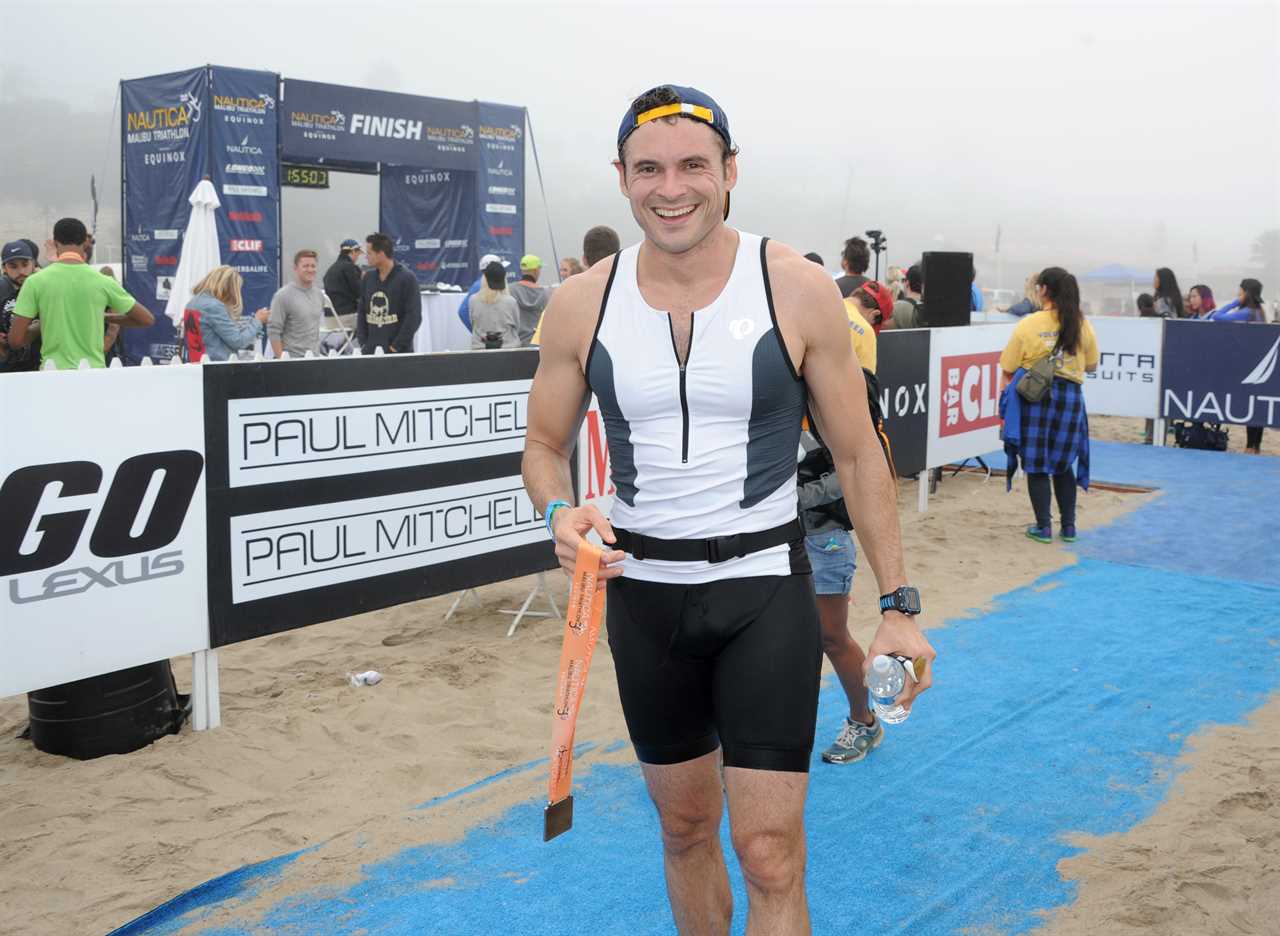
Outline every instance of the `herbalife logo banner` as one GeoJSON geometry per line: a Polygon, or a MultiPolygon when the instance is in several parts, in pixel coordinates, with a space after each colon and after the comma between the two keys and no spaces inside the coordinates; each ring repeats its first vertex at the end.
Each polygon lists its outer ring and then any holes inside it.
{"type": "Polygon", "coordinates": [[[1280,426],[1280,325],[1182,321],[1169,321],[1165,325],[1162,395],[1162,415],[1168,418],[1274,427],[1280,426]]]}

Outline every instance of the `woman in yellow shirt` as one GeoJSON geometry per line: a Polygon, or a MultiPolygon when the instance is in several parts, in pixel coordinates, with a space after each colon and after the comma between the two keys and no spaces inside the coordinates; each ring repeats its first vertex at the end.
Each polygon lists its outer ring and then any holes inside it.
{"type": "Polygon", "coordinates": [[[1077,280],[1063,268],[1053,267],[1041,272],[1037,289],[1041,310],[1026,316],[1018,324],[1000,359],[1006,379],[1012,381],[1016,373],[1047,357],[1055,357],[1055,375],[1049,393],[1038,403],[1027,402],[1009,386],[1008,406],[1020,406],[1018,439],[1009,439],[1011,420],[1006,410],[1006,449],[1015,446],[1028,480],[1028,489],[1036,521],[1025,534],[1038,542],[1052,543],[1051,490],[1058,503],[1061,538],[1068,543],[1076,539],[1076,486],[1088,487],[1089,444],[1087,414],[1081,385],[1086,373],[1096,370],[1100,358],[1095,332],[1082,313],[1077,280]],[[1073,467],[1079,463],[1079,479],[1073,467]]]}

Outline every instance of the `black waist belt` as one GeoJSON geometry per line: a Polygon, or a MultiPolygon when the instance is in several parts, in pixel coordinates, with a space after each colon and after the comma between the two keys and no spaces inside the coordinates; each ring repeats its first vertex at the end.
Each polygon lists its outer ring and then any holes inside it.
{"type": "Polygon", "coordinates": [[[637,560],[690,561],[702,561],[720,563],[802,538],[805,533],[798,518],[779,526],[762,531],[703,539],[669,540],[646,536],[615,527],[616,542],[613,547],[623,550],[637,560]]]}

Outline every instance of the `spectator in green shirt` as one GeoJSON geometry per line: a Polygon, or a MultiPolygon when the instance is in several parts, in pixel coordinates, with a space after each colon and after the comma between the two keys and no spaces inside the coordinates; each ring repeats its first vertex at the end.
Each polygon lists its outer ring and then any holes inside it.
{"type": "Polygon", "coordinates": [[[100,274],[85,262],[92,249],[92,242],[84,224],[77,219],[65,218],[55,224],[53,235],[56,261],[27,279],[19,295],[9,336],[10,347],[21,348],[27,344],[30,323],[39,318],[43,358],[54,362],[58,369],[77,369],[83,359],[91,367],[104,368],[104,326],[110,324],[131,327],[149,327],[155,318],[113,279],[100,274]]]}

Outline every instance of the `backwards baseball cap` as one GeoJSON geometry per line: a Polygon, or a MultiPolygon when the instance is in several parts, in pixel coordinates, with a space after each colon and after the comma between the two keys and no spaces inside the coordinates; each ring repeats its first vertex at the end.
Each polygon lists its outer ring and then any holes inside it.
{"type": "Polygon", "coordinates": [[[509,266],[508,262],[503,260],[496,254],[489,253],[483,256],[480,260],[479,266],[481,271],[482,271],[489,265],[494,262],[500,263],[504,268],[509,266]]]}
{"type": "Polygon", "coordinates": [[[19,240],[6,243],[0,253],[0,263],[7,263],[11,261],[23,259],[34,261],[35,258],[31,247],[29,243],[23,240],[19,240]]]}
{"type": "MultiPolygon", "coordinates": [[[[728,148],[732,149],[733,143],[726,114],[710,96],[694,88],[671,85],[661,85],[647,91],[636,100],[642,100],[661,92],[668,92],[665,97],[675,97],[674,101],[649,108],[638,113],[633,103],[624,116],[619,129],[617,143],[620,159],[625,140],[637,129],[644,124],[664,117],[679,116],[705,123],[720,137],[728,148]]],[[[727,220],[729,212],[729,192],[725,192],[724,216],[727,220]]]]}
{"type": "Polygon", "coordinates": [[[867,280],[859,288],[873,297],[876,301],[883,317],[887,319],[892,317],[894,304],[892,295],[886,286],[874,280],[867,280]]]}
{"type": "Polygon", "coordinates": [[[341,242],[340,247],[341,250],[355,249],[359,250],[363,249],[360,243],[356,239],[347,238],[341,242]]]}
{"type": "Polygon", "coordinates": [[[520,269],[523,271],[530,271],[542,268],[542,261],[537,255],[527,254],[522,257],[520,261],[520,269]]]}

